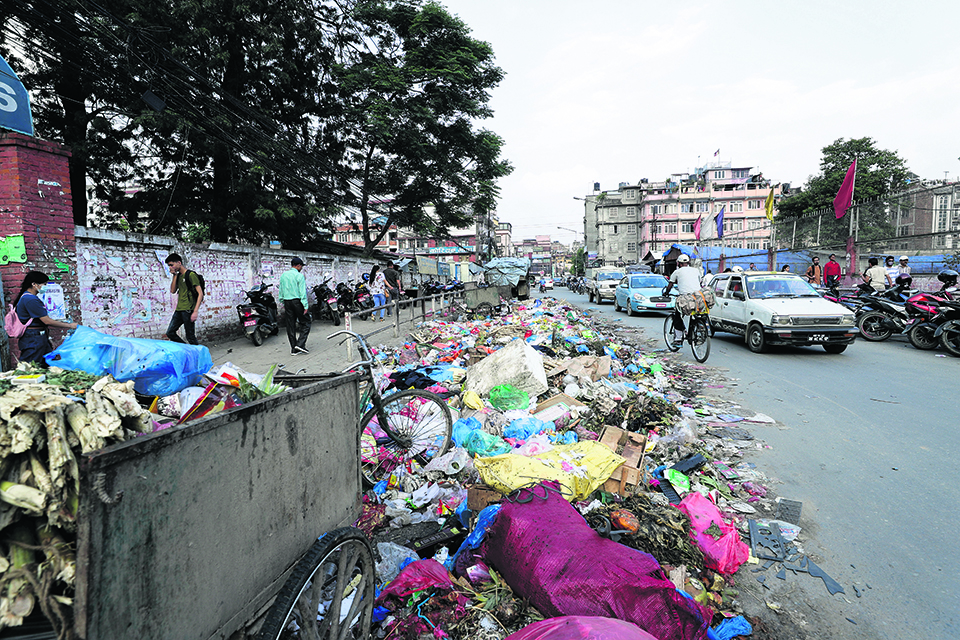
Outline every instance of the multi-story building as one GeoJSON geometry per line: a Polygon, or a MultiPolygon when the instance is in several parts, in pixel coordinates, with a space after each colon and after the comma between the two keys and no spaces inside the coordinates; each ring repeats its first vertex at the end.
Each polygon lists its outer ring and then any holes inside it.
{"type": "Polygon", "coordinates": [[[695,173],[674,174],[662,182],[651,182],[645,179],[636,184],[622,183],[616,191],[605,191],[585,199],[585,232],[588,254],[592,252],[591,231],[595,233],[597,255],[608,264],[628,264],[641,262],[651,254],[656,258],[673,243],[706,246],[720,246],[761,251],[769,248],[772,227],[765,215],[765,201],[772,187],[775,200],[781,196],[782,185],[773,186],[761,174],[753,174],[750,167],[734,167],[729,163],[713,163],[697,169],[695,173]],[[718,238],[716,218],[723,211],[723,234],[718,238]],[[699,218],[701,231],[700,240],[696,240],[695,227],[699,218]],[[595,219],[595,230],[590,229],[590,219],[595,219]]]}
{"type": "Polygon", "coordinates": [[[943,181],[924,181],[888,199],[896,204],[890,207],[889,214],[891,223],[896,230],[897,240],[890,242],[889,251],[908,252],[921,251],[931,253],[954,252],[960,245],[960,183],[943,181]]]}
{"type": "Polygon", "coordinates": [[[498,222],[495,232],[496,236],[497,253],[498,257],[513,257],[513,245],[511,240],[512,232],[512,224],[507,222],[498,222]]]}

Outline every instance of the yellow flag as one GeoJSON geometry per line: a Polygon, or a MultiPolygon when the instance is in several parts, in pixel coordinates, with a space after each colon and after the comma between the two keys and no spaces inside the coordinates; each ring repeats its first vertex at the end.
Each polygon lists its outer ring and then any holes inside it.
{"type": "Polygon", "coordinates": [[[774,193],[774,188],[771,188],[770,192],[766,199],[765,204],[766,217],[772,222],[773,220],[774,193]]]}

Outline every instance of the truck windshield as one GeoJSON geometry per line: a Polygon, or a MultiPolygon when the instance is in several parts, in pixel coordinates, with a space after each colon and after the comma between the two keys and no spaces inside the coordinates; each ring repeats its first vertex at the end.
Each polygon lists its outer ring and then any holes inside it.
{"type": "Polygon", "coordinates": [[[602,272],[597,275],[598,280],[602,281],[607,280],[616,280],[618,281],[623,278],[623,274],[620,272],[602,272]]]}

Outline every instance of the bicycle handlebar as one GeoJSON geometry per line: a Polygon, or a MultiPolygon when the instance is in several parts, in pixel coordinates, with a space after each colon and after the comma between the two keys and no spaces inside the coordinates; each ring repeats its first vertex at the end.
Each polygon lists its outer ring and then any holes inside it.
{"type": "MultiPolygon", "coordinates": [[[[329,340],[340,335],[346,334],[347,336],[356,340],[360,349],[362,354],[366,357],[366,361],[373,361],[373,356],[362,335],[352,331],[344,330],[340,330],[326,337],[329,340]]],[[[341,340],[339,344],[343,344],[344,343],[346,339],[341,340]]]]}

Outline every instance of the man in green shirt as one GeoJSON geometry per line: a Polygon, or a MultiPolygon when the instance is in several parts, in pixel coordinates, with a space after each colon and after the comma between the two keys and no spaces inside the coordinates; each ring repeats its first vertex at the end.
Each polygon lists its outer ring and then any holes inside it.
{"type": "Polygon", "coordinates": [[[294,257],[291,261],[292,268],[281,275],[279,287],[279,299],[283,305],[285,314],[287,335],[291,348],[291,355],[307,354],[306,342],[310,329],[310,320],[306,313],[308,306],[305,278],[301,272],[304,267],[304,261],[298,257],[294,257]]]}
{"type": "Polygon", "coordinates": [[[180,327],[184,327],[186,342],[193,345],[198,344],[195,334],[195,324],[198,317],[199,309],[205,297],[197,273],[187,270],[183,263],[183,259],[179,254],[170,253],[164,262],[173,276],[170,288],[170,294],[177,293],[177,304],[172,318],[168,326],[166,335],[171,341],[185,343],[177,333],[180,327]]]}

